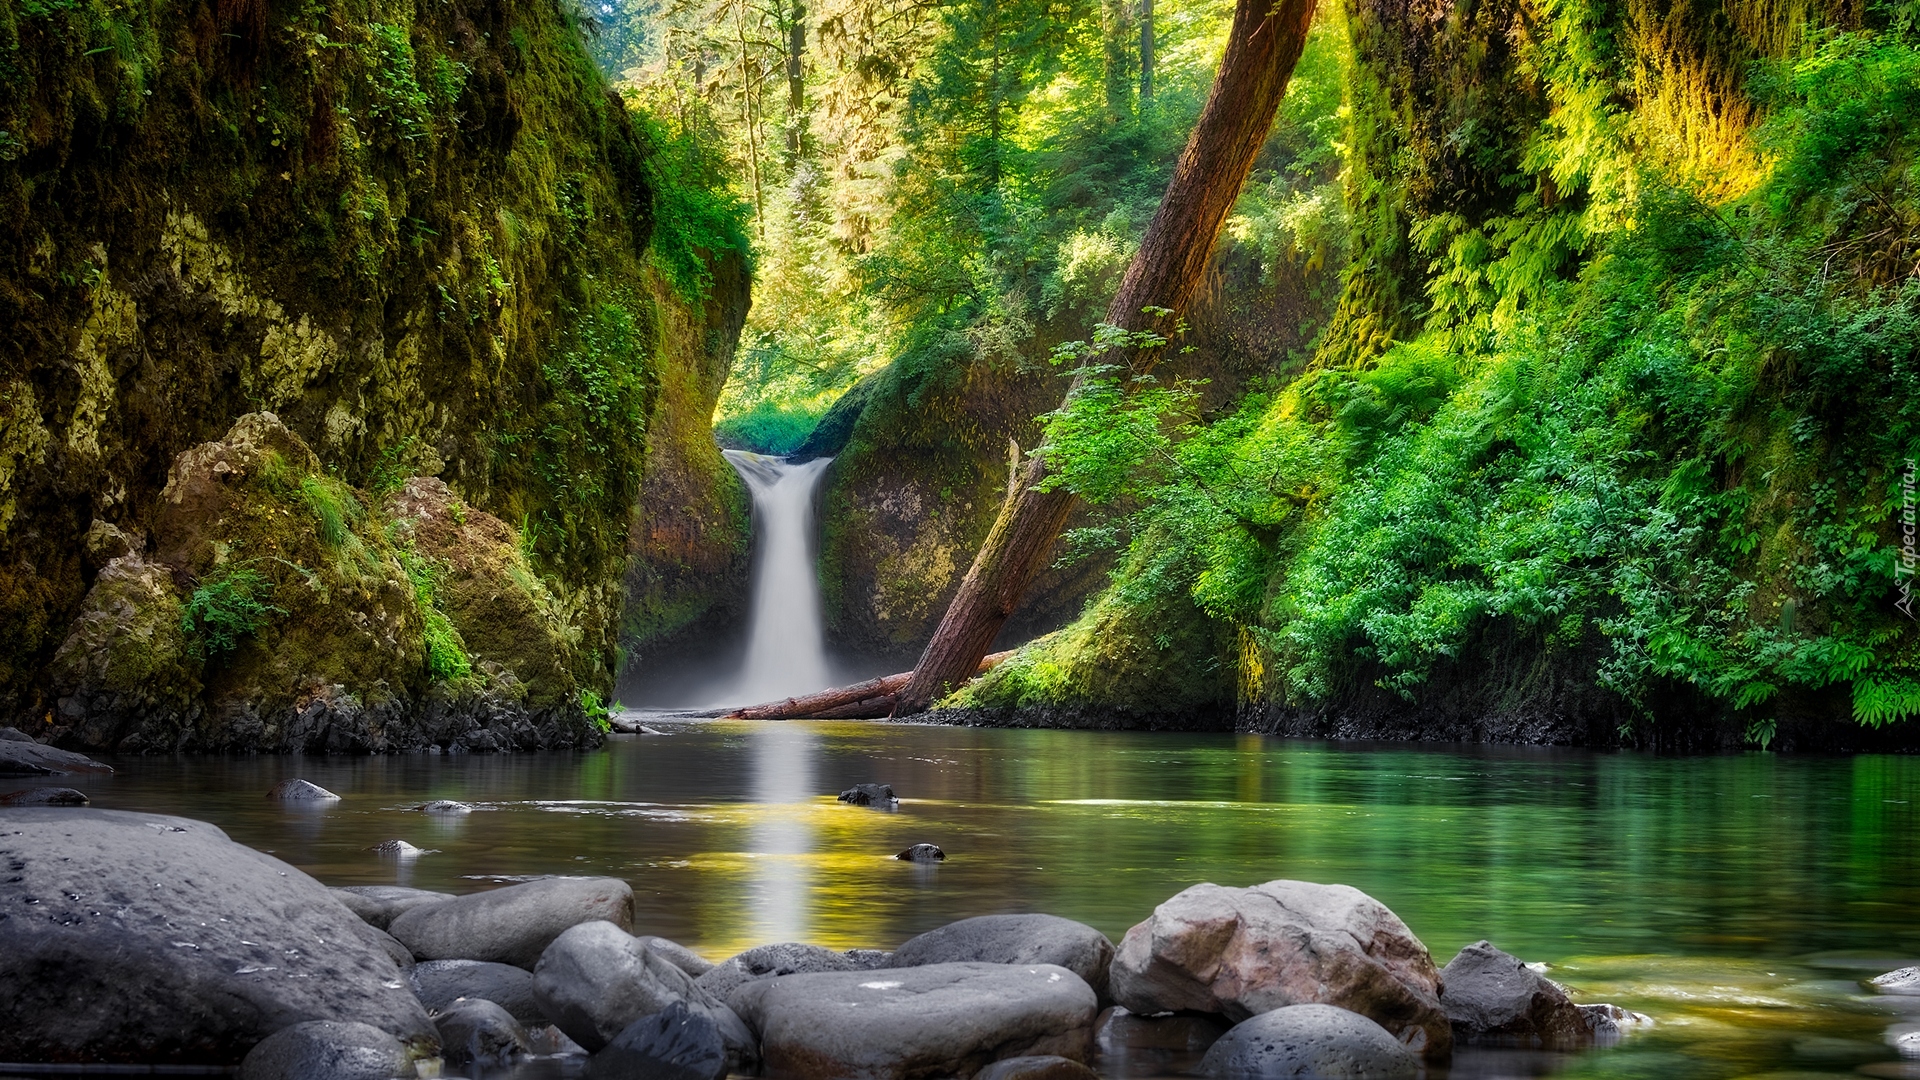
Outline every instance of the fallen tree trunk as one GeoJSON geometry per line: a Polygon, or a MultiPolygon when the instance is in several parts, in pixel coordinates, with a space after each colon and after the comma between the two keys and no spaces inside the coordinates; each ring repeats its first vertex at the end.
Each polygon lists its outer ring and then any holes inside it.
{"type": "MultiPolygon", "coordinates": [[[[911,680],[911,671],[871,679],[855,684],[772,702],[746,706],[725,714],[724,719],[774,720],[801,719],[860,719],[883,718],[891,714],[895,697],[911,680]]],[[[1014,651],[1010,650],[986,656],[977,664],[975,675],[983,673],[1010,657],[1014,651]]]]}

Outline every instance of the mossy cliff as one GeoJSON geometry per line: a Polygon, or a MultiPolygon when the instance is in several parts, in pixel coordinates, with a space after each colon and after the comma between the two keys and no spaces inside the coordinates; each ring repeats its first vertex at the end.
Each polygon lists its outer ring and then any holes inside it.
{"type": "MultiPolygon", "coordinates": [[[[241,0],[4,0],[0,15],[0,325],[0,475],[0,710],[31,725],[62,724],[92,746],[132,737],[137,745],[390,746],[426,740],[429,713],[465,708],[479,718],[508,698],[531,727],[497,741],[514,744],[591,738],[584,708],[611,691],[633,509],[639,504],[648,423],[665,371],[688,351],[663,335],[665,290],[651,267],[660,137],[611,93],[583,49],[579,27],[556,0],[245,2],[241,0]],[[152,656],[98,655],[56,677],[50,666],[72,632],[139,609],[127,625],[152,639],[152,656]],[[447,551],[429,552],[438,524],[411,542],[388,498],[403,491],[464,516],[447,551]],[[544,627],[516,653],[479,622],[480,595],[511,595],[509,616],[544,627]],[[162,492],[206,489],[196,453],[233,470],[224,495],[191,513],[162,492]],[[153,698],[123,717],[106,694],[91,706],[70,682],[90,669],[98,686],[153,698]],[[323,698],[341,736],[308,736],[288,719],[323,698]],[[89,531],[126,555],[88,559],[89,531]],[[171,686],[134,670],[149,662],[180,674],[171,686]],[[407,477],[438,477],[446,492],[416,490],[407,477]],[[485,540],[488,553],[462,557],[459,544],[485,540]]],[[[696,307],[707,302],[684,286],[671,298],[696,307]]]]}

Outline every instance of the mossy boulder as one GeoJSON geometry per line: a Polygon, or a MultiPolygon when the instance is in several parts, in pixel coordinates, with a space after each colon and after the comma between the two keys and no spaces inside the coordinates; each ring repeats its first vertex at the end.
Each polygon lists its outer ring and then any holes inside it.
{"type": "Polygon", "coordinates": [[[183,626],[183,598],[170,568],[131,551],[108,562],[97,577],[52,664],[50,676],[59,695],[58,724],[73,726],[76,742],[95,747],[117,746],[127,726],[174,733],[198,719],[202,664],[183,626]]]}

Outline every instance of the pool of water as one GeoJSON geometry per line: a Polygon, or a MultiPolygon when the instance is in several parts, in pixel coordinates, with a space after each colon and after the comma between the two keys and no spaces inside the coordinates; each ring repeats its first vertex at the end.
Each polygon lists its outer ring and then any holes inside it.
{"type": "MultiPolygon", "coordinates": [[[[1282,877],[1355,885],[1393,908],[1443,963],[1459,948],[1483,937],[1529,961],[1545,961],[1579,1001],[1611,1001],[1655,1017],[1658,1026],[1616,1048],[1574,1055],[1464,1054],[1450,1072],[1454,1080],[1541,1076],[1713,1080],[1858,1075],[1920,1080],[1920,1062],[1899,1060],[1889,1034],[1920,1020],[1920,1002],[1865,995],[1858,979],[1920,960],[1920,758],[1802,758],[1759,753],[1703,759],[1540,750],[1313,743],[1253,736],[992,730],[845,722],[746,723],[647,717],[665,736],[617,736],[600,752],[499,756],[414,754],[368,758],[134,758],[113,760],[116,776],[74,780],[100,807],[174,813],[207,820],[333,885],[394,883],[463,892],[554,873],[619,876],[635,887],[639,931],[671,937],[718,959],[751,945],[787,940],[883,948],[962,916],[1040,910],[1087,922],[1117,940],[1160,901],[1198,881],[1240,886],[1282,877]],[[344,796],[323,808],[289,807],[263,798],[274,782],[299,775],[344,796]],[[904,801],[894,813],[840,804],[834,793],[863,780],[891,783],[904,801]],[[943,846],[949,861],[928,867],[889,858],[916,841],[943,846]],[[476,813],[432,818],[409,808],[435,797],[473,803],[476,813]],[[401,862],[368,849],[401,838],[430,853],[401,862]]],[[[1166,1057],[1102,1063],[1108,1076],[1179,1075],[1195,1062],[1166,1057]]]]}

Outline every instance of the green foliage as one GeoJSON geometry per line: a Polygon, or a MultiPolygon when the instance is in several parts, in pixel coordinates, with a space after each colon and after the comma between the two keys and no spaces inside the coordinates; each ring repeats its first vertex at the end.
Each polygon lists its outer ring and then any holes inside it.
{"type": "Polygon", "coordinates": [[[579,693],[579,703],[583,712],[602,734],[610,732],[612,728],[610,711],[597,691],[591,688],[582,688],[579,693]]]}
{"type": "Polygon", "coordinates": [[[209,660],[230,653],[268,623],[272,616],[285,614],[285,610],[272,604],[273,583],[264,575],[249,566],[225,564],[208,573],[197,583],[184,608],[181,625],[195,656],[209,660]]]}
{"type": "Polygon", "coordinates": [[[428,673],[437,682],[463,682],[472,677],[473,667],[461,635],[437,604],[436,585],[443,568],[408,546],[397,549],[401,564],[414,591],[424,622],[424,640],[428,673]]]}
{"type": "Polygon", "coordinates": [[[407,26],[372,21],[367,28],[371,38],[365,50],[368,73],[374,93],[369,115],[388,124],[402,142],[413,142],[430,136],[436,121],[446,116],[457,102],[471,73],[467,65],[437,54],[427,63],[424,84],[407,26]]]}
{"type": "Polygon", "coordinates": [[[752,208],[730,191],[731,169],[697,116],[682,121],[655,99],[634,117],[648,144],[647,175],[654,193],[655,226],[650,252],[652,262],[682,299],[690,304],[704,301],[712,286],[711,260],[730,255],[747,256],[752,249],[744,227],[752,208]]]}
{"type": "Polygon", "coordinates": [[[745,410],[725,417],[714,425],[714,434],[723,445],[771,455],[786,455],[795,452],[813,431],[826,411],[827,403],[807,402],[785,402],[778,400],[761,399],[745,410]]]}

